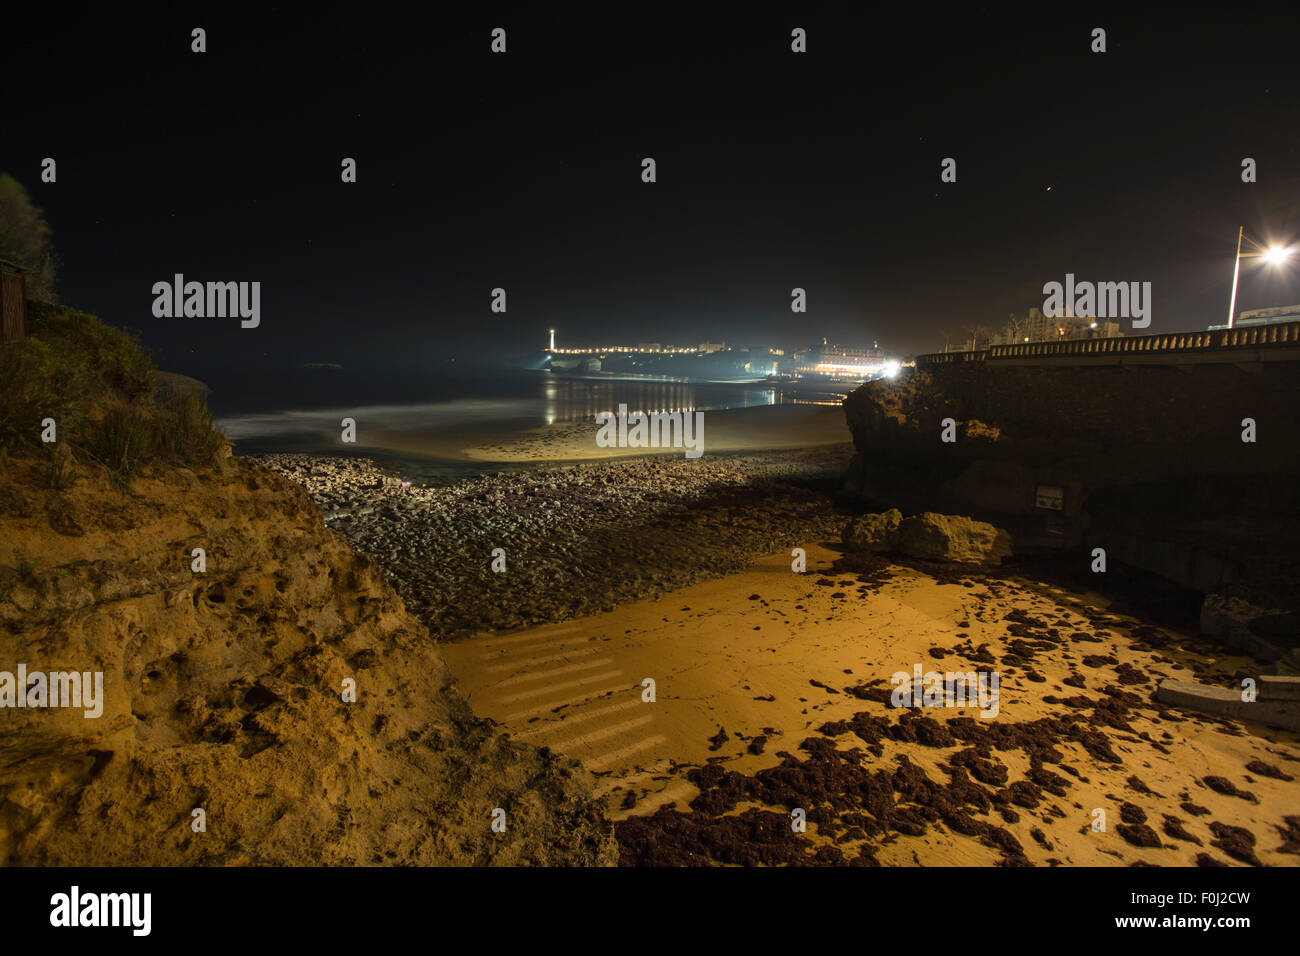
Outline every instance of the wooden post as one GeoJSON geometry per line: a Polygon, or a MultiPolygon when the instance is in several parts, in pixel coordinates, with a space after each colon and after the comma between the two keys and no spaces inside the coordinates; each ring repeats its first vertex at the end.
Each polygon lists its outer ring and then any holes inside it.
{"type": "Polygon", "coordinates": [[[25,270],[21,267],[4,260],[0,260],[0,343],[16,342],[26,335],[26,307],[25,270]]]}

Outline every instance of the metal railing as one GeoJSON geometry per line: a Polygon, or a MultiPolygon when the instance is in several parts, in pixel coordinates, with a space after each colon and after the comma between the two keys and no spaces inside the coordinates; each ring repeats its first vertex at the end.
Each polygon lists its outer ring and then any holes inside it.
{"type": "Polygon", "coordinates": [[[923,366],[1008,359],[1044,357],[1062,357],[1153,352],[1172,353],[1191,353],[1241,347],[1300,346],[1300,322],[1295,322],[1206,331],[1016,344],[991,346],[983,350],[924,354],[916,357],[916,365],[923,366]]]}

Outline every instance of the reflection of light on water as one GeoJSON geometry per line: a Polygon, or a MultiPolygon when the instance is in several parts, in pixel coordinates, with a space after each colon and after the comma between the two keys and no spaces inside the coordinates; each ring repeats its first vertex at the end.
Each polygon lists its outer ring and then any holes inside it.
{"type": "MultiPolygon", "coordinates": [[[[442,401],[406,403],[335,404],[320,408],[286,408],[218,416],[216,425],[233,441],[246,443],[244,447],[270,451],[319,449],[324,453],[344,453],[350,450],[340,445],[340,424],[343,417],[357,420],[357,448],[370,453],[382,448],[404,450],[427,449],[430,455],[524,436],[533,428],[592,423],[599,412],[617,410],[620,404],[641,414],[685,416],[735,409],[797,405],[837,406],[844,395],[834,387],[795,388],[740,383],[653,381],[620,382],[540,376],[526,395],[494,398],[495,382],[468,383],[461,398],[442,401]]],[[[768,413],[754,413],[754,427],[767,428],[768,413]]],[[[736,424],[751,420],[741,415],[736,424]]]]}
{"type": "Polygon", "coordinates": [[[649,411],[640,409],[629,411],[628,415],[640,415],[689,414],[693,414],[696,408],[692,407],[676,408],[671,409],[665,408],[649,411]]]}

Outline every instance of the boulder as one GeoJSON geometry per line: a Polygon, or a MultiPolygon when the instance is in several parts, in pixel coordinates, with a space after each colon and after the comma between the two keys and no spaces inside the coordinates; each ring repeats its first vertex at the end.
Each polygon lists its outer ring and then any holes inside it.
{"type": "Polygon", "coordinates": [[[926,512],[906,519],[899,524],[897,549],[904,554],[920,559],[972,563],[1000,563],[1002,559],[1011,555],[1011,539],[1007,532],[990,524],[961,516],[926,512]]]}
{"type": "Polygon", "coordinates": [[[1295,643],[1293,615],[1277,610],[1260,608],[1242,599],[1229,595],[1216,593],[1207,595],[1201,609],[1200,626],[1203,633],[1222,640],[1229,646],[1265,660],[1276,660],[1286,655],[1286,645],[1295,643]]]}
{"type": "Polygon", "coordinates": [[[843,543],[851,551],[864,551],[881,552],[894,550],[898,542],[898,533],[903,514],[897,509],[892,509],[884,513],[870,514],[855,517],[846,525],[842,532],[843,543]]]}

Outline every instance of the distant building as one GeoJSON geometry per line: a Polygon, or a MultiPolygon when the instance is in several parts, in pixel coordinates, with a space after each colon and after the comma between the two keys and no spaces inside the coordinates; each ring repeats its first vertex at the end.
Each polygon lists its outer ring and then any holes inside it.
{"type": "Polygon", "coordinates": [[[885,355],[879,348],[856,347],[828,344],[824,338],[822,344],[794,353],[794,371],[806,374],[813,374],[848,377],[873,377],[880,374],[886,363],[885,355]]]}
{"type": "Polygon", "coordinates": [[[708,354],[726,349],[725,343],[702,343],[697,346],[697,351],[702,354],[708,354]]]}
{"type": "MultiPolygon", "coordinates": [[[[991,345],[1012,345],[1025,343],[1119,337],[1123,335],[1120,323],[1112,320],[1087,317],[1067,316],[1053,318],[1045,315],[1037,308],[1032,308],[1023,319],[1012,316],[1003,328],[987,335],[987,343],[991,345]]],[[[976,347],[984,347],[982,340],[976,347]]]]}
{"type": "MultiPolygon", "coordinates": [[[[1248,326],[1268,325],[1295,322],[1300,321],[1300,305],[1292,305],[1239,312],[1234,325],[1239,326],[1248,326]]],[[[1226,329],[1227,325],[1211,325],[1208,330],[1217,330],[1226,329]]]]}

